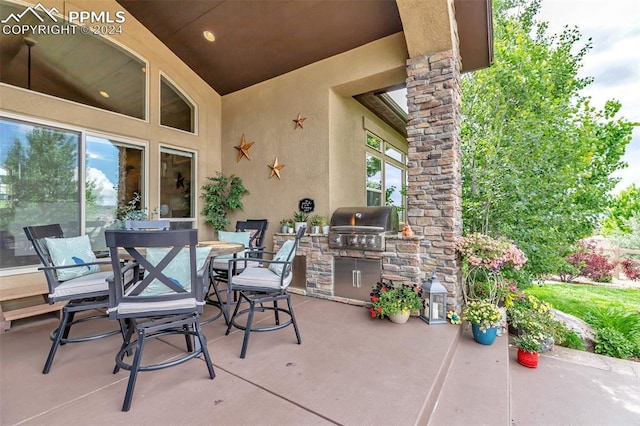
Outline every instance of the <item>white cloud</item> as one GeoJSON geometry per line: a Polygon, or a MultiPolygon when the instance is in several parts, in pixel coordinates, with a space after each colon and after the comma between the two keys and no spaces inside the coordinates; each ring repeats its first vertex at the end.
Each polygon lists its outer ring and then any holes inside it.
{"type": "Polygon", "coordinates": [[[99,169],[88,167],[87,170],[87,181],[92,182],[95,184],[98,197],[97,204],[105,206],[117,206],[117,194],[115,189],[113,183],[109,181],[104,173],[99,169]]]}

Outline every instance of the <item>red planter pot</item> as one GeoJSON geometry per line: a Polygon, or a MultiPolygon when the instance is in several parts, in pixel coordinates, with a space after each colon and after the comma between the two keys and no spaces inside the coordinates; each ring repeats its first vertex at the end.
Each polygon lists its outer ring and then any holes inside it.
{"type": "Polygon", "coordinates": [[[535,368],[538,366],[539,358],[539,353],[535,352],[531,353],[532,352],[526,352],[521,349],[518,349],[517,354],[517,359],[520,364],[526,367],[531,368],[535,368]]]}

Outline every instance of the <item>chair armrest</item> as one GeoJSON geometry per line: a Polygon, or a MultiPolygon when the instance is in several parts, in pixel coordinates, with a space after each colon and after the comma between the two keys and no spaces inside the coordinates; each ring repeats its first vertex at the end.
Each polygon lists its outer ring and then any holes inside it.
{"type": "Polygon", "coordinates": [[[47,271],[45,270],[50,270],[54,271],[59,269],[74,268],[93,265],[111,265],[111,261],[96,261],[94,262],[89,262],[85,263],[68,265],[54,266],[42,266],[38,268],[38,270],[47,271]]]}

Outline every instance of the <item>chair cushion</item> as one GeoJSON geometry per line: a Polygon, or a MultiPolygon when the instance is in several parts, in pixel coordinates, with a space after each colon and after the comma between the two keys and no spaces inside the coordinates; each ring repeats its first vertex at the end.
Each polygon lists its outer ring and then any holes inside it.
{"type": "MultiPolygon", "coordinates": [[[[228,242],[243,244],[247,249],[250,245],[251,232],[240,232],[218,231],[218,240],[228,242]]],[[[234,258],[234,254],[229,254],[225,255],[216,256],[215,260],[223,260],[225,264],[224,269],[228,268],[226,266],[228,259],[234,258]]],[[[245,257],[245,251],[242,251],[235,254],[235,257],[245,257]]]]}
{"type": "MultiPolygon", "coordinates": [[[[86,234],[82,236],[67,238],[45,238],[46,245],[51,257],[54,266],[66,266],[70,265],[88,263],[98,261],[92,250],[89,238],[86,234]]],[[[68,268],[56,270],[56,275],[59,281],[65,281],[83,276],[100,272],[100,265],[91,265],[89,266],[80,266],[76,268],[68,268]]]]}
{"type": "Polygon", "coordinates": [[[115,308],[109,309],[109,313],[115,310],[121,315],[132,314],[147,314],[152,315],[155,313],[161,313],[164,311],[172,311],[179,310],[184,311],[195,310],[198,304],[195,298],[186,298],[182,299],[160,301],[135,303],[125,302],[121,303],[115,308]]]}
{"type": "Polygon", "coordinates": [[[281,276],[276,274],[268,268],[246,268],[243,272],[233,277],[232,281],[233,287],[237,286],[257,288],[262,288],[283,289],[288,287],[292,280],[293,273],[288,274],[284,279],[281,288],[281,276]]]}
{"type": "MultiPolygon", "coordinates": [[[[162,272],[175,283],[188,291],[191,290],[189,260],[189,249],[183,248],[170,262],[162,272]]],[[[140,295],[143,296],[153,296],[163,294],[169,294],[176,293],[160,281],[155,278],[140,295]]],[[[146,248],[146,259],[154,266],[160,263],[171,249],[165,248],[146,248]]],[[[196,247],[196,267],[199,272],[203,268],[209,255],[211,247],[196,247]]],[[[145,271],[146,276],[149,271],[145,271]]]]}
{"type": "MultiPolygon", "coordinates": [[[[295,244],[295,240],[287,240],[282,246],[273,258],[274,261],[286,261],[288,262],[292,260],[295,254],[293,248],[295,244]]],[[[285,264],[273,264],[273,263],[269,265],[269,270],[278,275],[278,276],[282,275],[285,264]]]]}
{"type": "Polygon", "coordinates": [[[56,287],[54,293],[48,295],[53,299],[58,299],[62,298],[67,299],[73,299],[73,296],[79,296],[91,293],[102,292],[106,295],[108,294],[108,285],[107,278],[113,275],[113,271],[105,271],[83,276],[65,281],[56,287]]]}

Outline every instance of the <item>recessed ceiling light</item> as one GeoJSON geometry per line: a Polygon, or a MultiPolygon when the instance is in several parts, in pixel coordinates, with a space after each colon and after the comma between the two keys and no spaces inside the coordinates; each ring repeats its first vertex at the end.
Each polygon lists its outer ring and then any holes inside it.
{"type": "Polygon", "coordinates": [[[109,98],[111,96],[105,91],[101,91],[99,92],[101,96],[105,98],[109,98]]]}
{"type": "Polygon", "coordinates": [[[207,41],[211,42],[215,41],[215,35],[210,31],[206,30],[202,32],[204,37],[207,41]]]}

